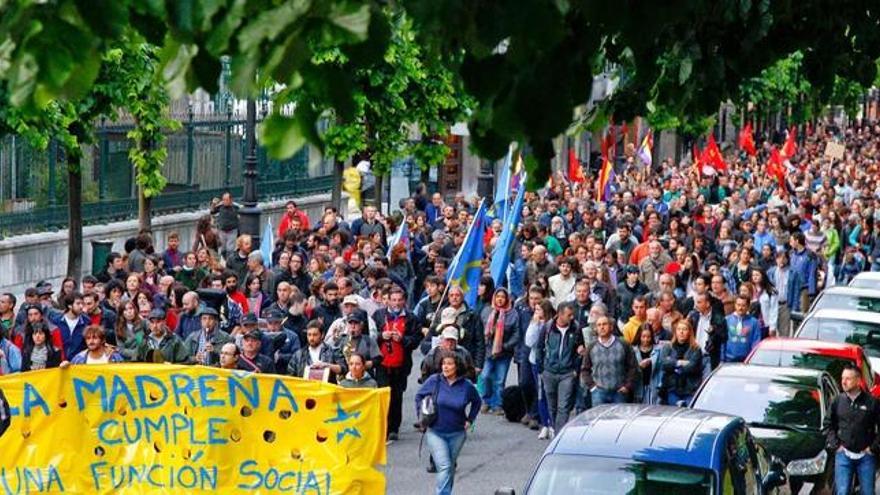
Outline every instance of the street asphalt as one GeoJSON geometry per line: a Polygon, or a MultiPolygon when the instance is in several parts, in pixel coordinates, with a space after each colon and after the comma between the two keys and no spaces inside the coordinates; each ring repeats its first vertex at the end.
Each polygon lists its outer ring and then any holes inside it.
{"type": "MultiPolygon", "coordinates": [[[[504,417],[482,414],[478,416],[474,433],[469,433],[458,461],[458,468],[455,478],[454,493],[464,495],[493,494],[498,487],[513,487],[519,494],[549,441],[537,439],[537,433],[518,423],[510,423],[504,417]]],[[[415,415],[414,397],[419,387],[417,381],[421,355],[417,350],[414,355],[416,362],[404,398],[403,422],[401,427],[399,440],[389,445],[387,450],[388,464],[385,468],[388,495],[416,495],[434,493],[435,475],[425,472],[429,453],[426,445],[422,444],[421,459],[419,455],[419,442],[422,434],[414,429],[415,415]]],[[[512,364],[507,383],[516,384],[516,366],[512,364]]]]}

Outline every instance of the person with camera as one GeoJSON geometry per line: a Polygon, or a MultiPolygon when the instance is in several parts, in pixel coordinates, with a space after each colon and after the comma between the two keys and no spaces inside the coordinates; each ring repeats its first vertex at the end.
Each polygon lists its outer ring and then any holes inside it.
{"type": "Polygon", "coordinates": [[[440,495],[451,494],[453,489],[455,464],[466,438],[466,432],[473,424],[479,412],[482,401],[476,387],[464,375],[464,364],[453,351],[442,349],[440,353],[441,371],[430,376],[416,393],[415,402],[418,415],[421,421],[421,426],[426,429],[426,441],[437,469],[435,494],[440,495]]]}

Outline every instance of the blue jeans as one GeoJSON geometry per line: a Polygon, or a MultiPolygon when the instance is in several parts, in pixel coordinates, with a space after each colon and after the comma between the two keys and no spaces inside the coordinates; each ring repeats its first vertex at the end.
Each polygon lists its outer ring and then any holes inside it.
{"type": "Polygon", "coordinates": [[[860,490],[861,495],[874,495],[874,478],[876,467],[876,457],[872,454],[868,454],[857,460],[853,460],[848,457],[842,452],[837,452],[835,458],[835,471],[836,495],[848,495],[854,473],[857,473],[859,480],[860,490]]]}
{"type": "Polygon", "coordinates": [[[597,388],[591,392],[592,407],[596,407],[603,404],[617,404],[624,403],[626,399],[623,394],[616,390],[609,390],[597,388]]]}
{"type": "Polygon", "coordinates": [[[425,436],[427,445],[435,462],[437,470],[436,479],[436,489],[435,493],[438,495],[447,495],[452,494],[454,481],[455,464],[466,438],[465,430],[447,433],[435,431],[434,429],[428,429],[425,436]]]}
{"type": "MultiPolygon", "coordinates": [[[[538,370],[538,365],[530,363],[533,379],[537,385],[537,401],[536,399],[537,418],[542,427],[548,427],[553,426],[551,420],[548,404],[542,379],[538,370]]],[[[536,418],[534,415],[532,419],[536,418]]]]}
{"type": "Polygon", "coordinates": [[[693,397],[693,395],[679,395],[672,391],[667,392],[667,400],[666,404],[673,406],[676,406],[679,401],[684,401],[685,404],[684,407],[688,407],[687,406],[693,397]]]}
{"type": "Polygon", "coordinates": [[[484,365],[481,374],[484,389],[482,398],[484,403],[490,408],[500,408],[502,403],[501,398],[501,393],[504,387],[506,378],[511,361],[511,357],[502,357],[498,358],[486,357],[484,365]]]}

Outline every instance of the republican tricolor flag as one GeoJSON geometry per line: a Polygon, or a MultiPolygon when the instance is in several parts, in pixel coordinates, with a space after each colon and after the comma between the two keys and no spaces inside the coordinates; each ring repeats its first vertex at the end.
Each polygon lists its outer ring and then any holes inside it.
{"type": "Polygon", "coordinates": [[[653,135],[652,131],[648,130],[637,152],[637,156],[642,163],[647,167],[651,167],[652,162],[653,135]]]}
{"type": "Polygon", "coordinates": [[[608,201],[611,196],[611,185],[615,175],[611,160],[605,155],[601,170],[600,170],[597,182],[596,201],[608,201]]]}

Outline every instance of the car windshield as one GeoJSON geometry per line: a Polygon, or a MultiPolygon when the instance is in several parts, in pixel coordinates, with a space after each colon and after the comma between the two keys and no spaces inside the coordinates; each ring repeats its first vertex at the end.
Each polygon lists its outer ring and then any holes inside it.
{"type": "Polygon", "coordinates": [[[870,297],[841,294],[822,294],[817,301],[813,310],[824,309],[856,310],[880,313],[880,297],[870,297]]]}
{"type": "Polygon", "coordinates": [[[620,459],[574,455],[551,454],[543,459],[528,490],[528,495],[611,495],[616,494],[629,495],[661,493],[671,495],[692,495],[713,494],[711,471],[671,465],[639,462],[628,459],[620,459]]]}
{"type": "Polygon", "coordinates": [[[742,417],[749,423],[763,423],[805,429],[819,429],[821,425],[821,409],[819,389],[815,388],[771,381],[764,378],[730,377],[713,377],[708,380],[703,389],[692,404],[692,408],[719,412],[742,417]],[[749,400],[730,400],[736,396],[747,397],[749,400]]]}
{"type": "Polygon", "coordinates": [[[856,364],[853,360],[835,356],[824,355],[806,352],[765,349],[758,349],[749,360],[749,364],[754,364],[774,366],[791,367],[828,371],[831,376],[840,376],[844,366],[847,364],[856,364]]]}
{"type": "Polygon", "coordinates": [[[809,339],[812,332],[814,338],[822,341],[831,342],[849,343],[858,345],[862,347],[866,355],[874,357],[880,357],[880,324],[825,318],[814,319],[812,318],[804,322],[805,332],[801,335],[809,339]]]}

